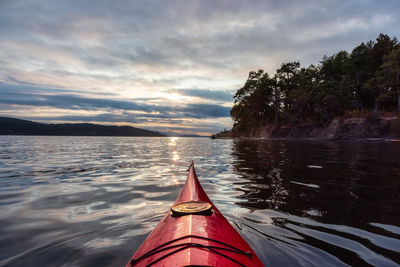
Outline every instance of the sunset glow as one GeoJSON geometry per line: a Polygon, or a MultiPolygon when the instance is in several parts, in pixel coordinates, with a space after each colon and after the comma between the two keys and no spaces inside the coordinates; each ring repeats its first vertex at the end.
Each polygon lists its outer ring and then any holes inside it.
{"type": "Polygon", "coordinates": [[[102,124],[130,125],[158,131],[170,135],[193,134],[208,135],[233,126],[230,116],[234,93],[245,83],[249,71],[261,69],[273,74],[283,61],[299,61],[305,66],[318,63],[322,56],[335,53],[342,49],[350,49],[361,42],[374,39],[381,31],[395,37],[399,35],[398,1],[376,1],[344,3],[340,1],[295,3],[271,1],[257,1],[247,4],[241,1],[217,2],[209,1],[187,2],[174,1],[166,3],[162,1],[149,2],[123,1],[118,3],[93,1],[75,2],[52,0],[38,1],[3,1],[0,5],[0,115],[44,122],[90,122],[102,124]],[[380,12],[375,12],[378,4],[380,12]]]}

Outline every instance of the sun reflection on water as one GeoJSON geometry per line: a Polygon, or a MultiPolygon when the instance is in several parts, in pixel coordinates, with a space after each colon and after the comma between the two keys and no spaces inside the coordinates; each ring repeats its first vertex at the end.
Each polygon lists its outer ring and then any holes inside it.
{"type": "Polygon", "coordinates": [[[169,141],[168,146],[176,146],[176,141],[180,138],[178,137],[170,137],[169,141]]]}
{"type": "Polygon", "coordinates": [[[178,186],[180,184],[179,181],[179,179],[175,176],[177,175],[172,175],[172,178],[169,184],[169,185],[178,186]]]}
{"type": "Polygon", "coordinates": [[[173,151],[173,155],[172,158],[175,162],[176,161],[180,159],[180,157],[177,151],[173,151]]]}

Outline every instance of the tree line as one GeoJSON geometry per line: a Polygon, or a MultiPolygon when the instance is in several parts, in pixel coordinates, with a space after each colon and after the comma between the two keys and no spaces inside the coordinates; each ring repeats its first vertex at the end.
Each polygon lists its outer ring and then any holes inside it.
{"type": "Polygon", "coordinates": [[[349,53],[343,50],[329,57],[325,55],[318,65],[312,65],[303,68],[298,61],[283,63],[273,76],[262,70],[250,72],[244,85],[234,94],[234,105],[229,113],[234,121],[233,132],[245,132],[250,129],[272,123],[278,123],[294,125],[309,123],[321,125],[329,123],[334,117],[346,115],[355,116],[365,116],[372,113],[378,115],[382,112],[400,112],[400,44],[396,37],[391,38],[385,34],[380,34],[375,41],[362,42],[349,53]]]}

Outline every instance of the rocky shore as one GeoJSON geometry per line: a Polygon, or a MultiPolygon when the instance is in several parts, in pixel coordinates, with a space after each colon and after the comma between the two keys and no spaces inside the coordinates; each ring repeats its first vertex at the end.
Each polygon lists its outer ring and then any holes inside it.
{"type": "MultiPolygon", "coordinates": [[[[333,120],[326,126],[308,125],[301,125],[295,126],[271,124],[251,130],[246,133],[231,133],[230,137],[237,138],[243,137],[248,138],[269,138],[273,139],[277,138],[288,139],[314,139],[337,140],[348,140],[371,139],[396,139],[400,138],[400,117],[395,116],[393,117],[382,117],[378,119],[362,118],[337,118],[333,120]]],[[[219,138],[218,134],[214,137],[219,138]]],[[[226,138],[226,135],[221,138],[226,138]]]]}

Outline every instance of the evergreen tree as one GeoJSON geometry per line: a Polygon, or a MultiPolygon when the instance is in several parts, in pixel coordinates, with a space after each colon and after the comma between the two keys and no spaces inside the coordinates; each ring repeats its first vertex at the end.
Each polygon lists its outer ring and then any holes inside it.
{"type": "Polygon", "coordinates": [[[345,51],[341,51],[329,57],[325,55],[318,66],[311,65],[307,68],[302,68],[299,62],[293,62],[283,63],[272,77],[262,70],[250,72],[248,78],[243,87],[238,90],[234,96],[235,101],[230,113],[234,122],[233,132],[244,133],[254,128],[271,123],[284,123],[297,124],[310,123],[325,124],[330,122],[333,117],[344,115],[347,111],[358,110],[373,110],[400,111],[400,45],[395,37],[391,39],[388,35],[380,34],[376,40],[361,44],[354,48],[350,54],[345,51]]]}

